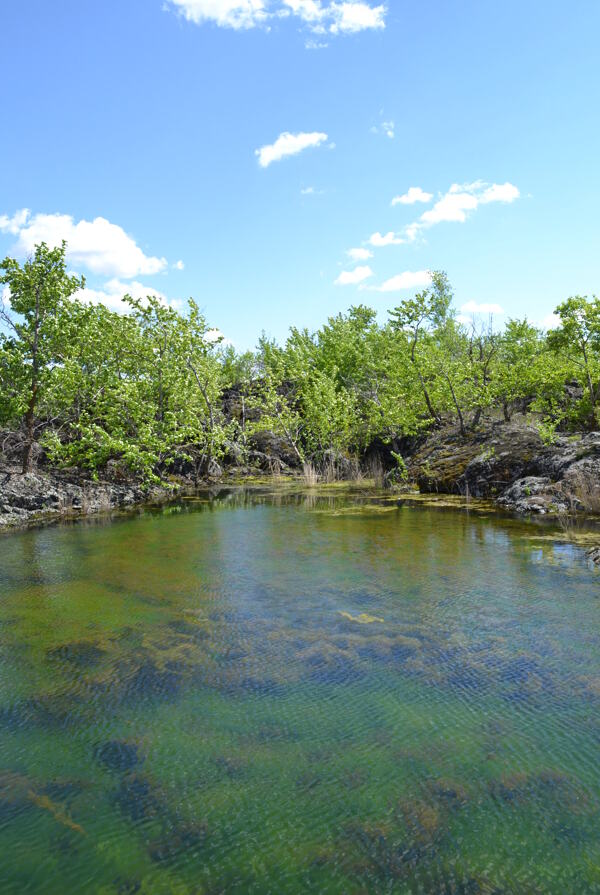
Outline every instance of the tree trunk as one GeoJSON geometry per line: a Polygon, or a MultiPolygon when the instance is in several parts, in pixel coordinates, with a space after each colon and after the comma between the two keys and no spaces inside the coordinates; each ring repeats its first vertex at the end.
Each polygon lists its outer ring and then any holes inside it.
{"type": "Polygon", "coordinates": [[[34,416],[37,391],[37,386],[34,386],[28,407],[25,417],[25,440],[22,457],[22,473],[25,474],[30,472],[32,468],[32,452],[34,441],[34,416]]]}

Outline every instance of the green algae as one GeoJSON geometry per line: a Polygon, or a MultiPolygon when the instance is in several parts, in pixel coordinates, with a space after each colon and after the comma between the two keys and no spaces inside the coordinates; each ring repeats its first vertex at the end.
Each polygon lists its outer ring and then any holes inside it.
{"type": "Polygon", "coordinates": [[[418,504],[402,506],[349,493],[283,494],[256,491],[188,502],[175,514],[154,513],[108,525],[29,532],[0,543],[0,765],[8,776],[0,787],[0,845],[10,858],[0,869],[0,890],[11,893],[210,893],[386,892],[561,893],[600,892],[598,743],[600,687],[598,577],[574,547],[564,552],[517,522],[418,504]],[[82,827],[85,837],[64,824],[61,817],[82,827]]]}

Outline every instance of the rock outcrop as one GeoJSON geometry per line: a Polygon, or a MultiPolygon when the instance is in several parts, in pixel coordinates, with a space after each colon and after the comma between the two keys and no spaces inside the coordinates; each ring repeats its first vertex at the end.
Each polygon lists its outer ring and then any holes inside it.
{"type": "Polygon", "coordinates": [[[600,432],[570,436],[560,434],[552,444],[544,444],[537,429],[531,426],[502,423],[493,423],[465,436],[454,430],[444,429],[432,433],[407,460],[409,475],[423,493],[452,493],[497,500],[502,507],[521,513],[557,513],[580,510],[600,513],[600,432]]]}
{"type": "Polygon", "coordinates": [[[45,472],[34,472],[23,475],[15,470],[0,473],[0,527],[17,527],[38,521],[46,521],[63,516],[96,513],[113,509],[131,507],[142,502],[164,499],[172,495],[172,489],[154,487],[149,489],[137,484],[127,483],[97,482],[86,480],[75,474],[71,476],[59,473],[45,472]]]}

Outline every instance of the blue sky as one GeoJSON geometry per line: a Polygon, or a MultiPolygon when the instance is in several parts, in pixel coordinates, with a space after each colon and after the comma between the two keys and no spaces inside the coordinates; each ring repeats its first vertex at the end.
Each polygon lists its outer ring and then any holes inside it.
{"type": "Polygon", "coordinates": [[[329,316],[362,301],[384,313],[416,289],[429,269],[446,269],[461,309],[501,307],[507,316],[527,316],[539,323],[569,294],[598,292],[600,276],[600,80],[597,67],[598,1],[421,0],[417,4],[316,0],[60,0],[4,0],[0,14],[0,64],[3,70],[3,134],[0,146],[0,253],[24,254],[38,238],[70,240],[73,268],[87,277],[90,300],[113,302],[124,291],[158,291],[171,301],[195,296],[210,321],[240,348],[251,347],[262,330],[281,340],[291,324],[315,328],[329,316]]]}

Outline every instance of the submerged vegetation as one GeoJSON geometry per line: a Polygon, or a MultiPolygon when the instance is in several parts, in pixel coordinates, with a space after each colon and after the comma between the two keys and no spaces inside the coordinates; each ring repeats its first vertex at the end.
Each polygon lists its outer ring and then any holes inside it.
{"type": "Polygon", "coordinates": [[[264,895],[398,893],[493,895],[600,895],[600,782],[597,770],[600,694],[600,646],[596,623],[598,573],[589,569],[580,551],[556,543],[518,520],[425,508],[417,512],[369,494],[357,500],[333,489],[300,494],[274,489],[226,491],[184,503],[179,514],[155,510],[138,519],[28,531],[0,541],[0,625],[3,633],[0,685],[0,848],[0,890],[4,895],[86,893],[102,895],[264,895]]]}
{"type": "Polygon", "coordinates": [[[243,468],[270,438],[279,447],[270,471],[279,472],[283,464],[302,470],[307,482],[355,476],[368,465],[375,479],[383,477],[373,445],[384,445],[395,461],[397,482],[406,476],[404,452],[408,440],[451,423],[464,439],[489,419],[526,418],[535,424],[544,441],[551,444],[557,432],[597,430],[600,410],[600,299],[575,296],[557,307],[559,326],[546,334],[526,320],[511,320],[500,333],[489,326],[466,325],[458,320],[452,308],[452,290],[444,272],[433,272],[430,287],[392,309],[383,323],[372,309],[361,305],[329,319],[316,333],[293,328],[284,346],[262,336],[255,351],[238,353],[211,330],[194,300],[183,313],[150,295],[144,300],[123,297],[123,314],[76,299],[84,280],[67,273],[65,244],[52,250],[42,243],[23,264],[7,257],[0,266],[7,302],[0,309],[0,421],[5,455],[18,458],[25,473],[41,458],[53,466],[77,467],[96,475],[107,470],[155,482],[182,471],[200,478],[226,461],[243,468]]]}

